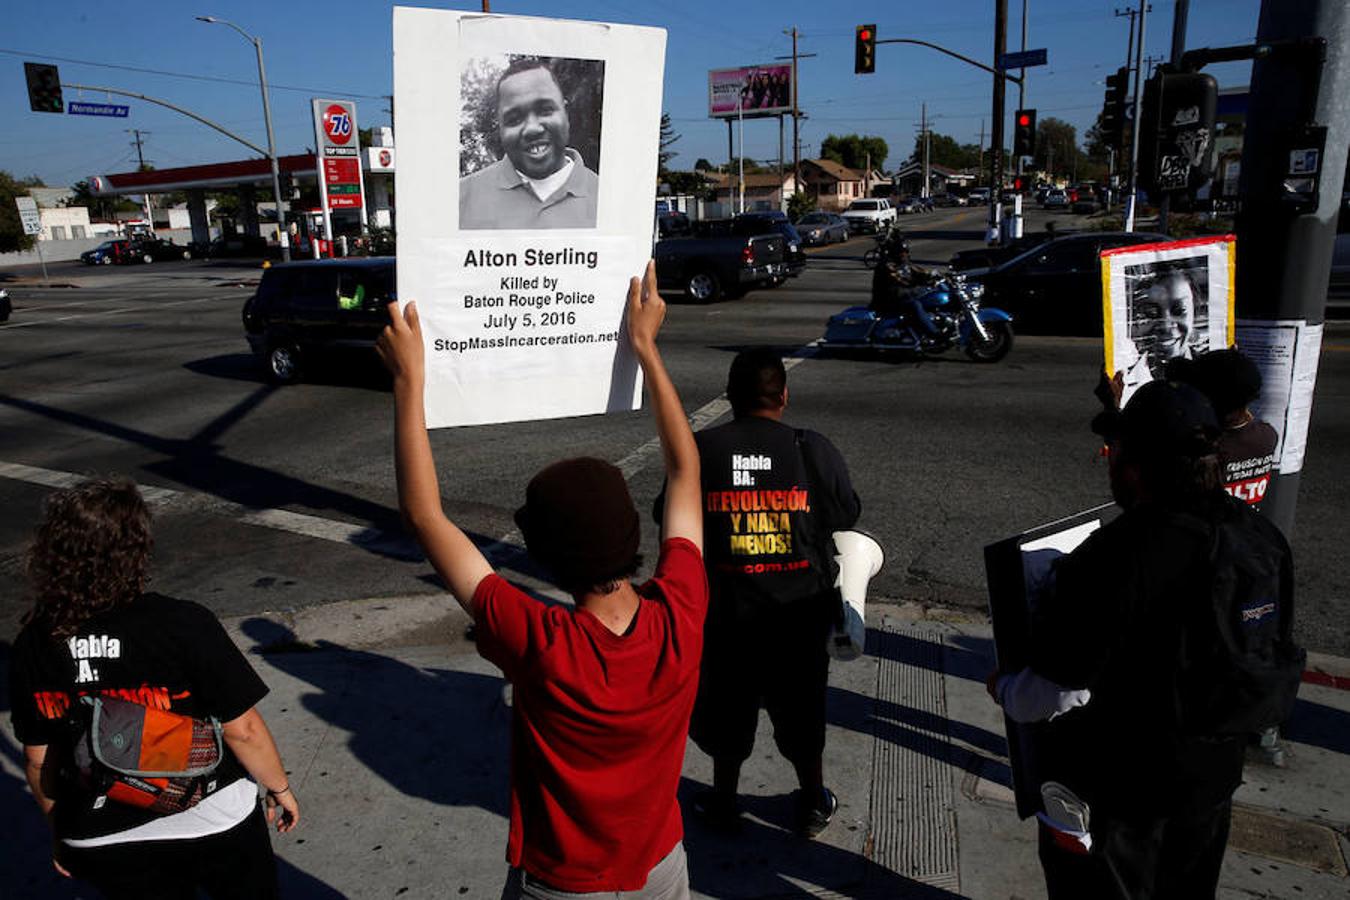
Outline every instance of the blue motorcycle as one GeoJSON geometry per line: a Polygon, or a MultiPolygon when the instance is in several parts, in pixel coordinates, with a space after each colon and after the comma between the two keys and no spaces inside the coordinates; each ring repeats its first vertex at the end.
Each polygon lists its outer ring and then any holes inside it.
{"type": "Polygon", "coordinates": [[[1012,317],[1001,309],[980,307],[983,286],[969,283],[961,276],[955,273],[946,275],[933,285],[911,289],[938,329],[937,335],[930,335],[905,315],[881,316],[867,306],[851,307],[829,318],[821,347],[828,349],[861,349],[905,351],[937,355],[957,345],[974,361],[996,363],[1009,353],[1013,345],[1012,317]]]}

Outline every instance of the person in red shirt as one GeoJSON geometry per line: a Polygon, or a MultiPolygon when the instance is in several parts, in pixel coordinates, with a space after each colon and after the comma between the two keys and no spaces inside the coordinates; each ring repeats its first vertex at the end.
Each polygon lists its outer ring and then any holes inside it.
{"type": "Polygon", "coordinates": [[[708,591],[702,556],[702,521],[698,451],[681,403],[655,344],[665,312],[651,262],[642,279],[631,279],[626,322],[632,348],[642,368],[662,447],[668,485],[660,555],[653,578],[640,586],[628,580],[639,569],[639,519],[621,472],[610,463],[588,458],[564,460],[543,469],[530,483],[516,518],[530,554],[549,568],[576,605],[549,605],[533,599],[501,578],[466,535],[445,516],[423,413],[424,346],[415,305],[390,306],[391,321],[376,345],[394,380],[397,483],[402,513],[434,567],[475,622],[479,650],[514,684],[508,877],[504,898],[548,898],[626,892],[637,898],[689,898],[677,791],[697,685],[708,591]]]}

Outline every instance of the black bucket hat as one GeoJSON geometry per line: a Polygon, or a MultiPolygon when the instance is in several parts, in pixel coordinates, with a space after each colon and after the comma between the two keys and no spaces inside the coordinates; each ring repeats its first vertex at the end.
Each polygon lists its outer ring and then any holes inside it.
{"type": "Polygon", "coordinates": [[[574,588],[598,584],[626,573],[637,564],[640,539],[640,520],[623,475],[617,467],[600,459],[585,457],[559,461],[540,471],[527,486],[525,503],[514,515],[530,553],[555,573],[564,587],[574,588]]]}

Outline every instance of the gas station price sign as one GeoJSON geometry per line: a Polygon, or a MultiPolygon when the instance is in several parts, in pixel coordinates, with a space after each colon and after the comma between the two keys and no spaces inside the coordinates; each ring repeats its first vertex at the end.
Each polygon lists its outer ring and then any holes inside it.
{"type": "Polygon", "coordinates": [[[312,106],[318,154],[317,167],[321,173],[319,181],[324,212],[339,209],[361,209],[365,205],[361,171],[359,142],[354,101],[313,99],[312,106]]]}

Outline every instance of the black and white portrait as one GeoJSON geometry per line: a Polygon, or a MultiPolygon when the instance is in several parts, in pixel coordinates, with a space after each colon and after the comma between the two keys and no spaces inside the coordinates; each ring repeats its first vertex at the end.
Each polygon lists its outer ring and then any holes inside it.
{"type": "Polygon", "coordinates": [[[598,201],[604,73],[605,61],[507,54],[467,58],[461,72],[459,228],[464,229],[552,229],[596,227],[598,201]]]}
{"type": "Polygon", "coordinates": [[[1206,255],[1124,266],[1124,272],[1129,332],[1138,356],[1125,377],[1128,384],[1143,383],[1160,377],[1169,360],[1180,358],[1191,358],[1209,349],[1209,261],[1206,255]]]}

